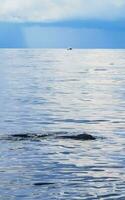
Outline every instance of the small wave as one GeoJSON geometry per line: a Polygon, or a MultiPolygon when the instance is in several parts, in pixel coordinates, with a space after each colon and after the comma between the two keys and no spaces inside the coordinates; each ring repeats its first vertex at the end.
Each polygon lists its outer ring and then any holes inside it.
{"type": "Polygon", "coordinates": [[[103,68],[96,68],[95,71],[107,71],[107,69],[103,68]]]}
{"type": "Polygon", "coordinates": [[[32,185],[37,186],[45,186],[54,185],[56,183],[44,182],[37,182],[32,185]]]}
{"type": "Polygon", "coordinates": [[[82,119],[84,120],[80,119],[81,120],[75,119],[65,119],[63,120],[56,120],[59,122],[74,123],[78,123],[91,124],[96,124],[105,122],[109,122],[109,120],[101,120],[103,119],[95,120],[86,120],[82,119]]]}

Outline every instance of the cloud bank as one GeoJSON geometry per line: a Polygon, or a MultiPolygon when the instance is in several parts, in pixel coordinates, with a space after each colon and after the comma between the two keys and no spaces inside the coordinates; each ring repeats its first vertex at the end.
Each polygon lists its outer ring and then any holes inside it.
{"type": "Polygon", "coordinates": [[[95,20],[116,21],[121,21],[125,20],[125,0],[71,0],[0,0],[0,21],[5,22],[43,22],[41,23],[48,22],[53,22],[67,20],[95,20]]]}

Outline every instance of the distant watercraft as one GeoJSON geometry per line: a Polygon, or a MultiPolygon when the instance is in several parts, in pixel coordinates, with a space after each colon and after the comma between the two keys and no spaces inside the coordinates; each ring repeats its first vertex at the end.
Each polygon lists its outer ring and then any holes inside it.
{"type": "Polygon", "coordinates": [[[70,47],[68,48],[66,49],[68,50],[72,50],[72,48],[70,47]]]}

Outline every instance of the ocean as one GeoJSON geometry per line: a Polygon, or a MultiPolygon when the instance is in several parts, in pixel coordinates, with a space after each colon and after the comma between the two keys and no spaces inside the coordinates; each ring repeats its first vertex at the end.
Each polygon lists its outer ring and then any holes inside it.
{"type": "Polygon", "coordinates": [[[89,49],[74,49],[71,51],[64,49],[1,49],[0,52],[0,199],[3,200],[100,200],[125,200],[125,50],[89,49]],[[89,134],[96,138],[95,140],[77,140],[59,136],[70,136],[84,134],[89,134]]]}

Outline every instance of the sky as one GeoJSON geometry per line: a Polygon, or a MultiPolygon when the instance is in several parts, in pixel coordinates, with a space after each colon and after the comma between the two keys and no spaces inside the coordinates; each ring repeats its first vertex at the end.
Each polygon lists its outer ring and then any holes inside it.
{"type": "Polygon", "coordinates": [[[125,48],[125,0],[58,0],[0,0],[0,48],[65,48],[69,47],[78,48],[125,48]]]}

